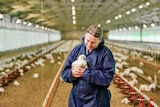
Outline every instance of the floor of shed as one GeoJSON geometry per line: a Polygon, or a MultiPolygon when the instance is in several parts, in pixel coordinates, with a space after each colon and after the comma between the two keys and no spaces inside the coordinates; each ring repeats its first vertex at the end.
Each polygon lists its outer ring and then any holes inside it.
{"type": "MultiPolygon", "coordinates": [[[[60,82],[55,94],[54,98],[53,99],[50,107],[67,107],[68,103],[68,99],[69,95],[72,85],[68,83],[62,82],[60,82]]],[[[112,94],[111,103],[111,107],[133,107],[134,105],[129,104],[125,104],[121,103],[121,100],[125,97],[127,96],[123,94],[122,93],[121,91],[122,89],[117,88],[117,85],[113,83],[112,83],[109,88],[112,94]]]]}

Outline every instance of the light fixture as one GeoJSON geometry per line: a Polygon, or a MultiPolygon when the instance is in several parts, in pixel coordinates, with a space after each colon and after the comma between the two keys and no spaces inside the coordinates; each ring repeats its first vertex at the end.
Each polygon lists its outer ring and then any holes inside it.
{"type": "Polygon", "coordinates": [[[122,31],[121,27],[120,29],[119,27],[119,31],[122,31]]]}
{"type": "Polygon", "coordinates": [[[112,20],[107,20],[106,23],[110,23],[111,21],[112,20]]]}
{"type": "Polygon", "coordinates": [[[150,2],[146,2],[146,5],[149,6],[150,4],[150,2]]]}
{"type": "Polygon", "coordinates": [[[75,15],[76,14],[75,10],[72,10],[72,15],[75,15]]]}
{"type": "Polygon", "coordinates": [[[73,0],[71,0],[71,2],[76,2],[73,0]]]}
{"type": "Polygon", "coordinates": [[[130,14],[132,12],[128,11],[127,10],[126,14],[130,14]]]}
{"type": "Polygon", "coordinates": [[[126,29],[127,28],[123,28],[124,32],[126,29]]]}
{"type": "Polygon", "coordinates": [[[39,25],[36,25],[36,28],[39,28],[39,25]]]}
{"type": "Polygon", "coordinates": [[[151,27],[155,27],[155,24],[153,23],[151,23],[151,27]]]}
{"type": "Polygon", "coordinates": [[[144,7],[141,5],[138,7],[141,9],[144,7]]]}
{"type": "Polygon", "coordinates": [[[101,27],[101,24],[98,24],[98,27],[101,27]]]}
{"type": "Polygon", "coordinates": [[[0,19],[3,19],[3,14],[0,14],[0,19]]]}
{"type": "MultiPolygon", "coordinates": [[[[76,13],[75,6],[72,5],[72,19],[73,21],[72,22],[75,26],[76,22],[76,15],[75,17],[76,13]]],[[[75,2],[73,0],[71,1],[75,2]]]]}
{"type": "Polygon", "coordinates": [[[123,17],[121,16],[123,15],[118,15],[119,18],[123,17]]]}
{"type": "Polygon", "coordinates": [[[32,23],[28,23],[28,26],[32,26],[32,23]]]}
{"type": "Polygon", "coordinates": [[[74,23],[72,24],[76,24],[76,20],[71,21],[74,23]]]}
{"type": "Polygon", "coordinates": [[[139,27],[137,26],[135,26],[135,29],[139,29],[139,27]]]}
{"type": "Polygon", "coordinates": [[[77,18],[74,16],[71,18],[74,20],[77,18]]]}
{"type": "Polygon", "coordinates": [[[129,30],[133,29],[131,28],[133,27],[128,27],[129,30]]]}
{"type": "Polygon", "coordinates": [[[131,8],[131,12],[135,12],[136,10],[134,7],[132,10],[131,8]]]}
{"type": "Polygon", "coordinates": [[[27,23],[28,22],[23,22],[23,25],[26,25],[27,23]]]}
{"type": "Polygon", "coordinates": [[[22,22],[20,21],[22,20],[18,19],[16,20],[16,24],[18,24],[22,22]]]}
{"type": "Polygon", "coordinates": [[[118,16],[115,16],[116,21],[118,18],[118,16]]]}
{"type": "Polygon", "coordinates": [[[147,25],[145,24],[143,24],[143,28],[147,28],[147,25]]]}
{"type": "Polygon", "coordinates": [[[41,26],[41,29],[44,29],[44,26],[41,26]]]}
{"type": "Polygon", "coordinates": [[[75,10],[75,6],[72,6],[72,10],[75,10]]]}

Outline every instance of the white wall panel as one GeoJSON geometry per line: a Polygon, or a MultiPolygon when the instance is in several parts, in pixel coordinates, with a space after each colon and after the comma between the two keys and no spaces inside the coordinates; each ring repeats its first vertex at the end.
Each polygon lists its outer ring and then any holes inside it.
{"type": "Polygon", "coordinates": [[[109,32],[108,38],[111,40],[120,40],[133,41],[140,41],[140,30],[126,30],[124,31],[113,31],[109,32]]]}
{"type": "Polygon", "coordinates": [[[160,27],[154,27],[152,28],[147,28],[143,29],[142,38],[143,41],[146,42],[155,42],[160,43],[160,27]]]}
{"type": "Polygon", "coordinates": [[[108,35],[108,39],[113,40],[120,40],[133,41],[137,41],[141,42],[139,41],[146,42],[160,43],[160,27],[153,27],[151,28],[143,28],[142,31],[142,35],[141,35],[140,29],[134,30],[127,30],[123,31],[125,30],[119,31],[110,31],[108,35]]]}
{"type": "Polygon", "coordinates": [[[16,49],[20,48],[34,45],[39,44],[46,43],[58,40],[62,39],[61,38],[61,36],[59,32],[58,31],[52,32],[54,33],[40,32],[36,32],[26,31],[14,30],[4,29],[0,29],[0,52],[10,50],[16,49]]]}

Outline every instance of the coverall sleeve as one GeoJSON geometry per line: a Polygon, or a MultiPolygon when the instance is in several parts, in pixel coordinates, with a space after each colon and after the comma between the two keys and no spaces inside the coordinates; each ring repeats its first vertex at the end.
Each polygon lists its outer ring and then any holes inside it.
{"type": "Polygon", "coordinates": [[[69,82],[70,83],[74,81],[75,80],[77,79],[75,77],[74,79],[71,75],[71,70],[72,66],[71,66],[73,61],[74,61],[76,57],[76,52],[77,54],[76,49],[77,48],[74,48],[69,55],[64,65],[63,69],[61,73],[62,78],[65,82],[69,82]]]}
{"type": "Polygon", "coordinates": [[[108,51],[106,55],[104,56],[102,64],[102,68],[101,69],[97,68],[87,68],[83,76],[83,79],[89,83],[91,83],[95,85],[104,86],[108,87],[109,86],[111,81],[112,81],[115,69],[115,63],[114,58],[111,52],[112,51],[108,51]]]}

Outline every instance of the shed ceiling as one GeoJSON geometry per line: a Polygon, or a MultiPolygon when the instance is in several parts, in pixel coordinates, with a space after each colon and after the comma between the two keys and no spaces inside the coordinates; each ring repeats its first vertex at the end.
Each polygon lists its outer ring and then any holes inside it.
{"type": "Polygon", "coordinates": [[[138,25],[148,24],[155,23],[159,24],[160,22],[160,0],[76,0],[73,2],[70,0],[0,0],[0,13],[4,14],[6,13],[12,16],[12,17],[16,17],[24,21],[29,22],[40,25],[50,28],[56,29],[61,31],[80,30],[86,29],[89,25],[94,24],[100,24],[102,28],[102,29],[107,31],[113,29],[121,27],[126,27],[138,25]],[[75,8],[75,15],[72,15],[72,9],[73,5],[75,8]],[[134,12],[130,11],[135,7],[136,11],[134,12]],[[75,20],[77,24],[73,24],[73,20],[75,20]],[[127,10],[132,13],[126,14],[127,10]],[[106,23],[107,20],[110,20],[110,23],[106,23]],[[143,6],[140,10],[139,6],[143,6]],[[116,20],[115,18],[117,15],[118,19],[116,20]],[[151,4],[147,5],[146,4],[147,2],[151,4]],[[73,19],[73,16],[75,16],[75,19],[73,19]]]}

